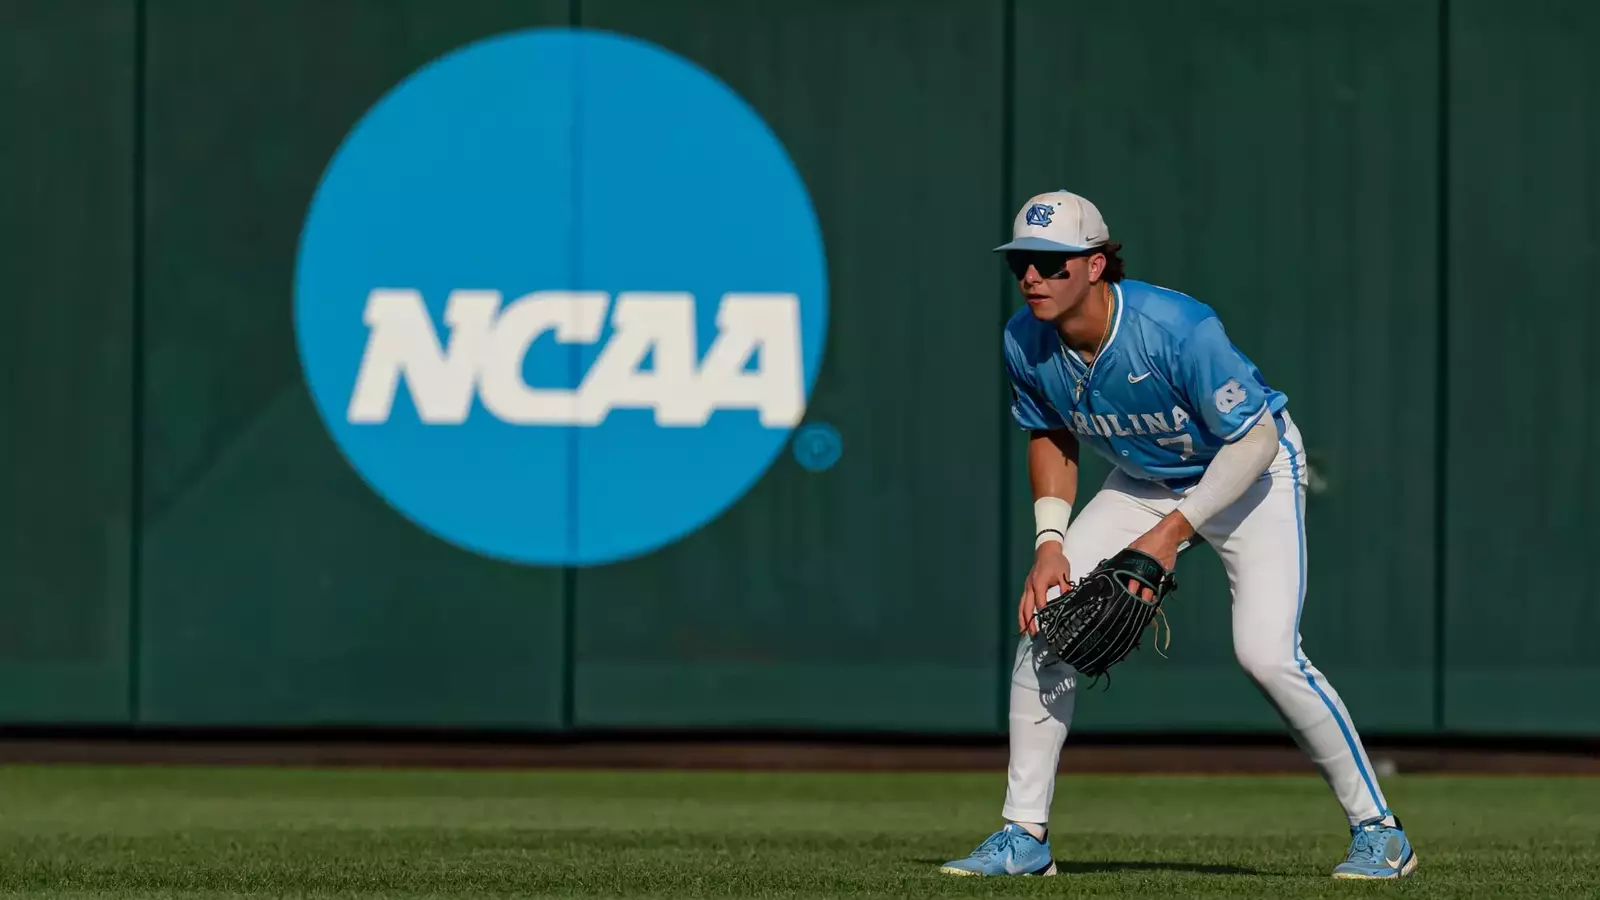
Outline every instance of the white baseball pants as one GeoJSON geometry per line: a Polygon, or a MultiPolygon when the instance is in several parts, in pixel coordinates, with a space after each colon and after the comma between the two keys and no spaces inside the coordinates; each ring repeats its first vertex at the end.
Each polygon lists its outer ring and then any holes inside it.
{"type": "MultiPolygon", "coordinates": [[[[1391,814],[1350,717],[1334,688],[1301,651],[1299,620],[1306,587],[1306,549],[1304,525],[1305,462],[1299,432],[1284,414],[1279,454],[1270,467],[1235,503],[1200,528],[1201,536],[1218,551],[1231,585],[1233,646],[1239,663],[1276,708],[1339,799],[1351,824],[1391,814]]],[[[1018,644],[1010,692],[1008,789],[1002,815],[1011,822],[1048,823],[1060,751],[1069,729],[1075,700],[1077,672],[1051,654],[1041,638],[1022,637],[1018,644]]],[[[1064,545],[1072,576],[1076,578],[1134,541],[1176,507],[1182,496],[1115,471],[1069,527],[1064,545]]]]}

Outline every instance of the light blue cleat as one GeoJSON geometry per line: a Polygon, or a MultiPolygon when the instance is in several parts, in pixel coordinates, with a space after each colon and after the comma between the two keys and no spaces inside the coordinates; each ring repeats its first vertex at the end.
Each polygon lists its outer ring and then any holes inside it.
{"type": "Polygon", "coordinates": [[[1047,834],[1044,841],[1037,840],[1019,825],[1009,823],[985,840],[968,857],[943,864],[940,871],[946,874],[968,876],[1011,875],[1031,875],[1048,876],[1056,874],[1056,867],[1051,853],[1047,834]]]}
{"type": "Polygon", "coordinates": [[[1352,827],[1352,842],[1347,859],[1334,869],[1332,877],[1344,879],[1396,879],[1410,875],[1417,868],[1418,860],[1397,818],[1395,826],[1387,826],[1378,818],[1352,827]]]}

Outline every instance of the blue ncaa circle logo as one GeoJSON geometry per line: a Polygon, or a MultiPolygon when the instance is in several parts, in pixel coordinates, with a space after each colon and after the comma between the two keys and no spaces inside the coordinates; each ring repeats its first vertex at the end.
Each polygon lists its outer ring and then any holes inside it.
{"type": "Polygon", "coordinates": [[[332,159],[313,198],[300,239],[293,307],[301,362],[317,411],[345,457],[380,496],[416,524],[462,548],[527,564],[598,565],[640,555],[682,538],[722,513],[763,475],[800,421],[822,360],[827,326],[826,268],[820,230],[805,187],[782,146],[756,113],[714,76],[655,45],[600,31],[539,28],[486,39],[435,60],[392,89],[356,125],[332,159]]]}

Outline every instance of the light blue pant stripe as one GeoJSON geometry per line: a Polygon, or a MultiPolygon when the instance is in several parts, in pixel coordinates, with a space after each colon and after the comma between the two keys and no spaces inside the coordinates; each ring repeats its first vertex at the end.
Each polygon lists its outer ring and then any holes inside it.
{"type": "Polygon", "coordinates": [[[1380,811],[1380,815],[1388,816],[1392,813],[1382,802],[1371,776],[1363,762],[1362,755],[1354,739],[1350,726],[1307,668],[1308,660],[1300,653],[1299,642],[1300,621],[1306,590],[1305,544],[1304,524],[1298,495],[1300,478],[1297,449],[1291,444],[1286,436],[1282,436],[1279,443],[1289,451],[1292,478],[1295,485],[1294,503],[1297,534],[1297,553],[1299,574],[1298,597],[1294,633],[1294,656],[1307,683],[1322,700],[1336,721],[1374,803],[1380,811]]]}

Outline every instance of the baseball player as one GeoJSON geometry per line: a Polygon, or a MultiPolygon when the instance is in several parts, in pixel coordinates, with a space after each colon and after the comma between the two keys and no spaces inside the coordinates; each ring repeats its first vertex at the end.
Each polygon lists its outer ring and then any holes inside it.
{"type": "Polygon", "coordinates": [[[1410,875],[1418,862],[1400,823],[1388,806],[1349,714],[1334,688],[1302,651],[1298,624],[1306,586],[1304,450],[1284,394],[1269,386],[1252,362],[1232,345],[1215,311],[1183,293],[1125,278],[1119,251],[1095,205],[1075,194],[1059,191],[1033,196],[1015,217],[1012,241],[999,247],[1027,305],[1004,328],[1004,353],[1017,425],[1029,432],[1028,468],[1035,501],[1036,557],[1021,594],[1009,718],[1010,756],[1003,828],[941,871],[965,875],[1055,875],[1047,829],[1058,761],[1074,708],[1076,671],[1052,655],[1033,621],[1033,613],[1070,582],[1126,546],[1142,550],[1172,570],[1180,544],[1197,536],[1217,549],[1231,584],[1234,650],[1239,663],[1279,711],[1346,811],[1353,836],[1346,859],[1332,870],[1338,878],[1385,879],[1410,875]],[[1079,447],[1085,444],[1114,464],[1113,472],[1075,519],[1079,447]]]}

